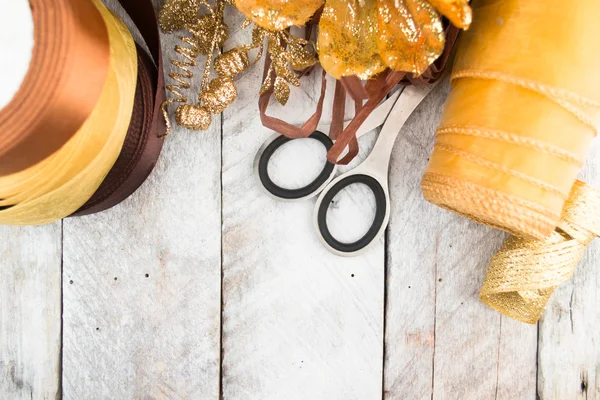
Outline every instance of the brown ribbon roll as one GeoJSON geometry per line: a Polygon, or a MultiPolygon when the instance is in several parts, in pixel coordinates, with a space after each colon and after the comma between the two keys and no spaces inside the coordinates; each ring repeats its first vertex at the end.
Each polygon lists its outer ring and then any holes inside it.
{"type": "Polygon", "coordinates": [[[150,0],[120,0],[121,4],[137,27],[150,51],[151,57],[138,45],[138,77],[133,114],[123,147],[116,162],[101,185],[91,198],[72,216],[86,215],[105,210],[119,203],[128,197],[142,184],[152,171],[157,161],[163,145],[166,129],[160,106],[165,99],[164,81],[162,65],[162,57],[156,16],[150,0]]]}
{"type": "Polygon", "coordinates": [[[66,143],[79,129],[93,110],[103,89],[109,63],[109,46],[107,29],[96,7],[90,1],[70,0],[30,0],[34,25],[34,47],[29,69],[19,89],[9,104],[0,111],[0,126],[4,127],[0,133],[0,176],[11,174],[32,166],[53,153],[66,143]]]}

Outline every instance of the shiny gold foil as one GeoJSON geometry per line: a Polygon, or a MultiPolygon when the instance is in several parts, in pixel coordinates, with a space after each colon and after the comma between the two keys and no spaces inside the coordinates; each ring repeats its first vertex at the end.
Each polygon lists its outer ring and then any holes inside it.
{"type": "Polygon", "coordinates": [[[236,0],[235,4],[239,11],[243,13],[247,18],[262,28],[272,31],[280,31],[292,26],[302,26],[306,24],[314,14],[323,4],[324,0],[236,0]]]}
{"type": "Polygon", "coordinates": [[[560,284],[571,278],[577,265],[583,256],[586,248],[600,233],[600,191],[592,188],[577,180],[565,207],[557,230],[544,240],[524,239],[511,236],[492,259],[479,296],[485,304],[517,320],[533,324],[537,322],[555,289],[560,284]]]}
{"type": "Polygon", "coordinates": [[[363,79],[369,79],[387,68],[379,54],[379,47],[377,41],[378,22],[376,0],[327,0],[320,20],[319,29],[318,46],[320,63],[327,72],[337,79],[342,77],[355,75],[363,79]]]}
{"type": "Polygon", "coordinates": [[[377,0],[378,44],[379,52],[386,65],[394,70],[411,72],[419,76],[442,54],[445,42],[444,31],[440,16],[432,6],[426,0],[377,0]]]}

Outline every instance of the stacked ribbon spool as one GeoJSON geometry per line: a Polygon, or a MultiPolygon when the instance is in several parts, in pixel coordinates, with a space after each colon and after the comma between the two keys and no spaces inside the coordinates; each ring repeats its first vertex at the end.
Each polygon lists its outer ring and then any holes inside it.
{"type": "Polygon", "coordinates": [[[600,232],[600,193],[575,179],[596,135],[596,124],[600,109],[600,82],[597,78],[597,67],[600,57],[596,51],[600,30],[596,17],[600,12],[600,2],[582,1],[566,4],[553,0],[546,2],[477,0],[473,2],[474,20],[471,30],[461,38],[451,79],[453,86],[447,102],[431,159],[422,183],[423,193],[427,200],[479,222],[501,229],[513,234],[493,260],[481,292],[482,301],[517,320],[534,323],[538,320],[555,287],[571,276],[586,247],[600,232]]]}
{"type": "Polygon", "coordinates": [[[123,23],[98,0],[30,0],[34,25],[34,44],[30,67],[19,89],[8,105],[0,111],[0,224],[29,225],[48,223],[73,214],[81,215],[103,210],[118,203],[134,191],[151,172],[160,151],[165,128],[158,111],[164,98],[162,74],[158,73],[162,65],[156,20],[151,1],[121,0],[122,4],[138,28],[151,52],[151,57],[135,44],[130,33],[123,23]]]}

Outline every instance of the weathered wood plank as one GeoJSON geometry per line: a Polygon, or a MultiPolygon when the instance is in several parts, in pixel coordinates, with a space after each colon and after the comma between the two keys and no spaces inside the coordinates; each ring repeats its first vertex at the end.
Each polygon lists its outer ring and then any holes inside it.
{"type": "MultiPolygon", "coordinates": [[[[62,243],[61,222],[39,227],[0,227],[0,397],[10,399],[54,399],[60,397],[61,306],[61,251],[62,243]]],[[[6,3],[0,17],[0,71],[0,109],[10,101],[18,89],[28,69],[33,45],[33,22],[29,3],[25,0],[6,3]]]]}
{"type": "Polygon", "coordinates": [[[511,322],[484,306],[478,299],[478,292],[488,260],[500,244],[503,234],[471,222],[436,207],[424,201],[420,188],[420,181],[432,149],[435,129],[439,121],[442,104],[448,92],[448,84],[444,84],[428,97],[408,122],[396,143],[390,174],[392,198],[392,211],[388,237],[388,251],[386,316],[385,399],[392,399],[493,399],[532,399],[535,393],[536,328],[511,322]]]}
{"type": "MultiPolygon", "coordinates": [[[[377,399],[381,397],[383,281],[383,240],[361,257],[346,259],[332,255],[321,246],[313,230],[312,219],[314,200],[297,203],[285,203],[270,198],[261,189],[253,170],[253,161],[257,150],[271,133],[261,126],[256,103],[263,68],[255,67],[240,79],[238,99],[225,113],[223,128],[223,258],[223,399],[228,400],[272,399],[351,400],[377,399]]],[[[272,103],[270,113],[299,123],[310,115],[316,103],[320,89],[320,74],[314,74],[303,82],[303,88],[294,90],[289,103],[283,108],[272,103]]],[[[278,178],[293,187],[304,179],[299,171],[280,167],[278,178]]],[[[295,142],[291,151],[310,153],[311,144],[295,142]]],[[[344,217],[332,210],[332,222],[342,226],[344,217]]],[[[231,44],[248,37],[237,31],[231,44]]],[[[372,205],[365,203],[362,208],[367,216],[372,210],[372,205]]],[[[341,197],[338,204],[348,203],[349,197],[341,197]]],[[[361,188],[352,188],[351,194],[357,195],[361,188]]],[[[356,228],[356,224],[348,223],[345,227],[356,228]]],[[[233,21],[230,26],[235,27],[239,21],[233,21]]]]}
{"type": "Polygon", "coordinates": [[[0,227],[0,397],[13,400],[26,399],[57,399],[60,395],[61,307],[61,222],[38,227],[0,227]]]}
{"type": "MultiPolygon", "coordinates": [[[[600,260],[600,244],[597,239],[591,245],[576,271],[572,280],[561,285],[556,291],[540,323],[539,360],[539,387],[538,392],[541,400],[556,399],[600,399],[600,344],[599,340],[600,324],[600,313],[597,308],[600,301],[600,269],[598,268],[600,260]]],[[[582,173],[582,180],[600,189],[600,149],[596,145],[582,173]]]]}
{"type": "MultiPolygon", "coordinates": [[[[221,228],[220,211],[220,124],[217,120],[210,131],[194,134],[177,127],[168,137],[158,165],[147,182],[130,198],[120,205],[108,211],[94,216],[64,220],[64,347],[63,382],[65,399],[93,399],[104,398],[127,399],[198,399],[215,400],[219,397],[220,279],[221,228]]],[[[164,36],[163,49],[167,58],[174,55],[175,37],[164,36]]],[[[197,93],[199,80],[195,79],[190,94],[197,93]]]]}

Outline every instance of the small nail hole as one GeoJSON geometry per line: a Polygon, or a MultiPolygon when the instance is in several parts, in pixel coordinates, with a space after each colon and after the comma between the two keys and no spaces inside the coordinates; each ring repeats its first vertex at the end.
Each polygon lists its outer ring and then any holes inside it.
{"type": "Polygon", "coordinates": [[[69,283],[72,284],[75,282],[72,280],[70,280],[69,283]]]}
{"type": "Polygon", "coordinates": [[[354,277],[356,275],[352,274],[351,273],[351,277],[354,277]]]}
{"type": "Polygon", "coordinates": [[[412,286],[408,286],[409,290],[411,287],[412,286]]]}
{"type": "Polygon", "coordinates": [[[114,281],[117,281],[119,279],[116,277],[114,277],[114,281]]]}
{"type": "Polygon", "coordinates": [[[442,282],[442,278],[439,278],[438,281],[441,282],[442,282]]]}
{"type": "Polygon", "coordinates": [[[149,274],[145,274],[145,277],[148,278],[149,276],[149,274]]]}

